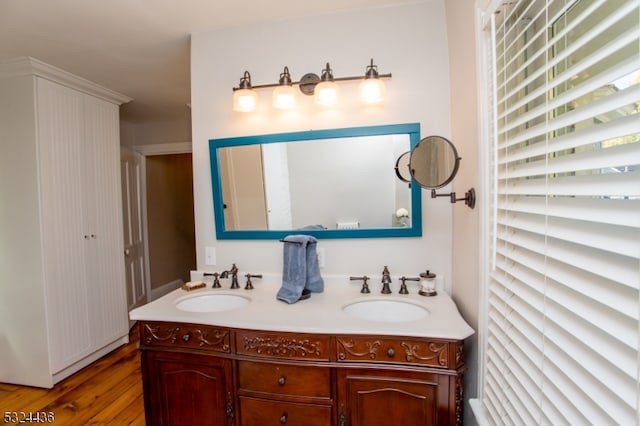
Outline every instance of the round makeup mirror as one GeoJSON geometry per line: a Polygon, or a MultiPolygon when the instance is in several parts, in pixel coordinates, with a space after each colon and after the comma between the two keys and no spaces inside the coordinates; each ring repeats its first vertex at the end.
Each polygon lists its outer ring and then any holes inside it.
{"type": "Polygon", "coordinates": [[[451,182],[457,174],[461,160],[453,143],[444,137],[438,136],[429,136],[420,140],[411,152],[409,163],[409,170],[412,178],[423,188],[431,189],[431,197],[449,197],[452,203],[459,201],[464,201],[466,205],[472,209],[475,207],[475,191],[473,187],[465,193],[465,197],[461,198],[456,198],[456,193],[440,194],[436,193],[436,189],[443,187],[451,182]]]}
{"type": "Polygon", "coordinates": [[[452,181],[458,171],[460,160],[456,149],[452,143],[446,138],[439,136],[428,136],[419,141],[413,150],[411,154],[409,167],[412,178],[421,186],[428,189],[437,189],[446,185],[452,181]]]}
{"type": "Polygon", "coordinates": [[[400,156],[396,161],[395,170],[396,175],[401,181],[409,183],[411,182],[411,175],[409,165],[411,153],[409,150],[400,156]]]}

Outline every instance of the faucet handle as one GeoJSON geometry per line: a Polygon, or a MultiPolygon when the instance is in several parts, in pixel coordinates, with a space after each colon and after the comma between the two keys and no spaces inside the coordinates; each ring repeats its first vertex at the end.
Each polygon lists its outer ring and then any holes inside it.
{"type": "Polygon", "coordinates": [[[403,276],[401,277],[400,278],[401,282],[401,286],[399,292],[399,294],[409,294],[406,284],[406,281],[420,281],[420,278],[410,278],[403,276]]]}
{"type": "Polygon", "coordinates": [[[357,280],[361,280],[363,281],[363,285],[361,290],[360,292],[364,294],[366,294],[370,293],[370,290],[367,282],[369,278],[369,277],[365,275],[361,277],[357,277],[351,276],[350,279],[352,281],[357,280]]]}
{"type": "Polygon", "coordinates": [[[254,289],[253,285],[251,281],[251,278],[261,278],[263,277],[262,274],[253,274],[247,273],[245,276],[247,280],[244,289],[246,290],[250,290],[254,289]]]}
{"type": "Polygon", "coordinates": [[[204,272],[203,275],[203,277],[212,276],[214,277],[212,288],[221,288],[221,283],[220,285],[219,277],[222,275],[218,273],[210,273],[204,272]]]}

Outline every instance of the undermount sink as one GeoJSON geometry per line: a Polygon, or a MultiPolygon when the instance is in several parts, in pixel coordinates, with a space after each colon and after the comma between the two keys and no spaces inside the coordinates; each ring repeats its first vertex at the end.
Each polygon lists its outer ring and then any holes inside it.
{"type": "Polygon", "coordinates": [[[228,294],[199,294],[201,295],[188,296],[178,300],[176,303],[176,308],[183,311],[194,312],[220,312],[233,310],[241,307],[249,303],[250,299],[244,296],[228,294]]]}
{"type": "Polygon", "coordinates": [[[417,304],[405,301],[393,300],[376,299],[374,300],[366,300],[358,301],[345,305],[342,309],[344,312],[353,317],[370,321],[389,322],[405,322],[418,320],[427,316],[430,312],[424,307],[417,304]]]}

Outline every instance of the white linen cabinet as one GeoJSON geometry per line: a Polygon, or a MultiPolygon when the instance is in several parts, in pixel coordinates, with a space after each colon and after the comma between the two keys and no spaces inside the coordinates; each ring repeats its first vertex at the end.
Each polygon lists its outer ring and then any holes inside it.
{"type": "Polygon", "coordinates": [[[119,105],[132,99],[31,58],[22,58],[0,64],[0,381],[40,387],[49,387],[129,340],[124,267],[119,152],[119,105]]]}

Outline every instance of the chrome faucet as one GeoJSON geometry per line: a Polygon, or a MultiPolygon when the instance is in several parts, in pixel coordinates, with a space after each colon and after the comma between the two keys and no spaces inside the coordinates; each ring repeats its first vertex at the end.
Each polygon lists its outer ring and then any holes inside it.
{"type": "Polygon", "coordinates": [[[391,294],[392,292],[389,285],[391,281],[390,273],[387,266],[385,266],[382,273],[382,282],[383,286],[381,292],[383,294],[391,294]]]}
{"type": "Polygon", "coordinates": [[[225,279],[229,277],[229,274],[231,274],[232,281],[230,289],[236,289],[240,288],[238,281],[237,275],[238,273],[238,269],[235,263],[233,263],[231,269],[226,271],[224,271],[220,274],[220,278],[221,278],[225,279]]]}

